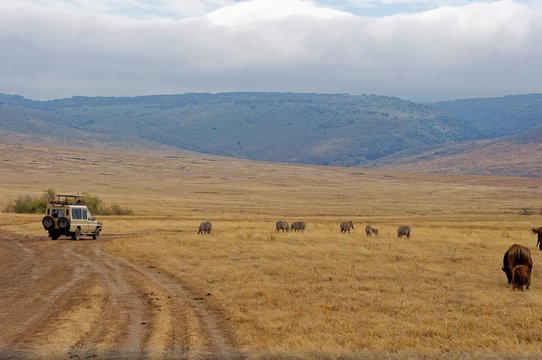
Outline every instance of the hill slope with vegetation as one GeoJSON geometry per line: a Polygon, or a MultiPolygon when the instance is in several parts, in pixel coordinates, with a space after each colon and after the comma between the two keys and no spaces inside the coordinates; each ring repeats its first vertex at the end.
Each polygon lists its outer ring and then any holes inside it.
{"type": "Polygon", "coordinates": [[[530,94],[526,95],[517,95],[493,98],[464,99],[460,100],[440,102],[430,105],[436,109],[451,113],[460,119],[467,122],[472,125],[486,137],[499,137],[508,136],[521,133],[527,130],[538,126],[542,126],[542,94],[530,94]]]}
{"type": "Polygon", "coordinates": [[[448,112],[475,127],[482,136],[481,140],[434,145],[409,149],[375,160],[369,166],[398,169],[406,171],[415,171],[485,175],[497,175],[531,177],[542,177],[542,94],[530,94],[528,95],[518,95],[495,98],[467,99],[443,102],[431,105],[437,109],[448,112]]]}
{"type": "Polygon", "coordinates": [[[395,98],[370,95],[271,93],[226,93],[222,94],[192,94],[117,98],[113,97],[78,97],[48,101],[35,101],[8,95],[0,95],[0,116],[20,119],[3,125],[0,130],[36,134],[44,132],[49,135],[84,137],[88,134],[102,134],[106,137],[131,137],[199,152],[259,160],[349,166],[363,165],[373,160],[408,148],[479,138],[479,134],[474,127],[441,110],[395,98]]]}
{"type": "Polygon", "coordinates": [[[542,177],[542,125],[517,135],[493,140],[481,140],[433,146],[408,150],[384,157],[373,162],[370,166],[406,171],[413,171],[483,175],[491,175],[525,177],[542,177]]]}
{"type": "Polygon", "coordinates": [[[370,95],[278,93],[225,93],[217,94],[195,93],[191,94],[132,97],[76,97],[46,101],[33,101],[20,96],[0,94],[0,137],[44,138],[81,144],[104,143],[108,145],[158,147],[164,145],[204,153],[258,160],[345,166],[374,166],[416,171],[542,177],[542,94],[519,95],[485,99],[466,99],[423,105],[391,97],[370,95]]]}

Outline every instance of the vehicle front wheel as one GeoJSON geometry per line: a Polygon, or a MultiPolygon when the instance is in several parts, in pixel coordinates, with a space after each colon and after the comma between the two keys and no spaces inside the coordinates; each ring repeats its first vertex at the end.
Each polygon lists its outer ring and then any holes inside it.
{"type": "Polygon", "coordinates": [[[92,236],[93,239],[95,240],[99,238],[101,230],[100,232],[100,228],[96,228],[96,229],[93,235],[92,236]]]}
{"type": "Polygon", "coordinates": [[[81,233],[81,229],[79,228],[78,227],[75,231],[75,232],[72,233],[71,238],[73,240],[79,240],[80,238],[81,233]]]}

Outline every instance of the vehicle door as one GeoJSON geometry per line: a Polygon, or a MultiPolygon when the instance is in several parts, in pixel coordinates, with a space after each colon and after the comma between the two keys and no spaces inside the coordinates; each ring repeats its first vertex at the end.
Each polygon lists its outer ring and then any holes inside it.
{"type": "Polygon", "coordinates": [[[94,233],[96,229],[97,222],[94,220],[90,210],[87,209],[88,228],[88,232],[90,233],[94,233]]]}
{"type": "Polygon", "coordinates": [[[84,222],[82,216],[82,209],[79,207],[74,207],[70,210],[72,211],[71,222],[70,231],[75,231],[76,228],[79,227],[81,228],[81,232],[84,233],[86,231],[84,227],[84,222]]]}
{"type": "Polygon", "coordinates": [[[81,211],[82,211],[82,221],[81,232],[85,234],[90,232],[90,221],[88,217],[89,210],[83,208],[81,211]]]}

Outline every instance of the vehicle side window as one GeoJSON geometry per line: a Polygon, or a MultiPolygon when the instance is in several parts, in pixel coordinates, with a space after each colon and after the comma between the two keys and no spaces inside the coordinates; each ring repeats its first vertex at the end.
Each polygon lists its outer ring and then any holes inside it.
{"type": "Polygon", "coordinates": [[[82,219],[86,220],[87,218],[87,210],[83,209],[82,210],[82,219]]]}
{"type": "Polygon", "coordinates": [[[72,210],[72,219],[82,219],[82,214],[81,209],[75,208],[73,209],[72,210]]]}
{"type": "Polygon", "coordinates": [[[90,211],[87,210],[87,217],[90,221],[92,219],[92,215],[90,211]]]}

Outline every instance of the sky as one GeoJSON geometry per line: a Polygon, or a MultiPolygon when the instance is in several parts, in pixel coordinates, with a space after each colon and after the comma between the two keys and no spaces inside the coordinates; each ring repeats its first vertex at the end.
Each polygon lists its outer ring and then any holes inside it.
{"type": "Polygon", "coordinates": [[[263,91],[369,94],[388,95],[421,102],[542,92],[542,2],[534,0],[447,0],[98,0],[1,0],[0,5],[0,93],[14,94],[40,100],[78,96],[127,96],[197,92],[263,91]]]}

